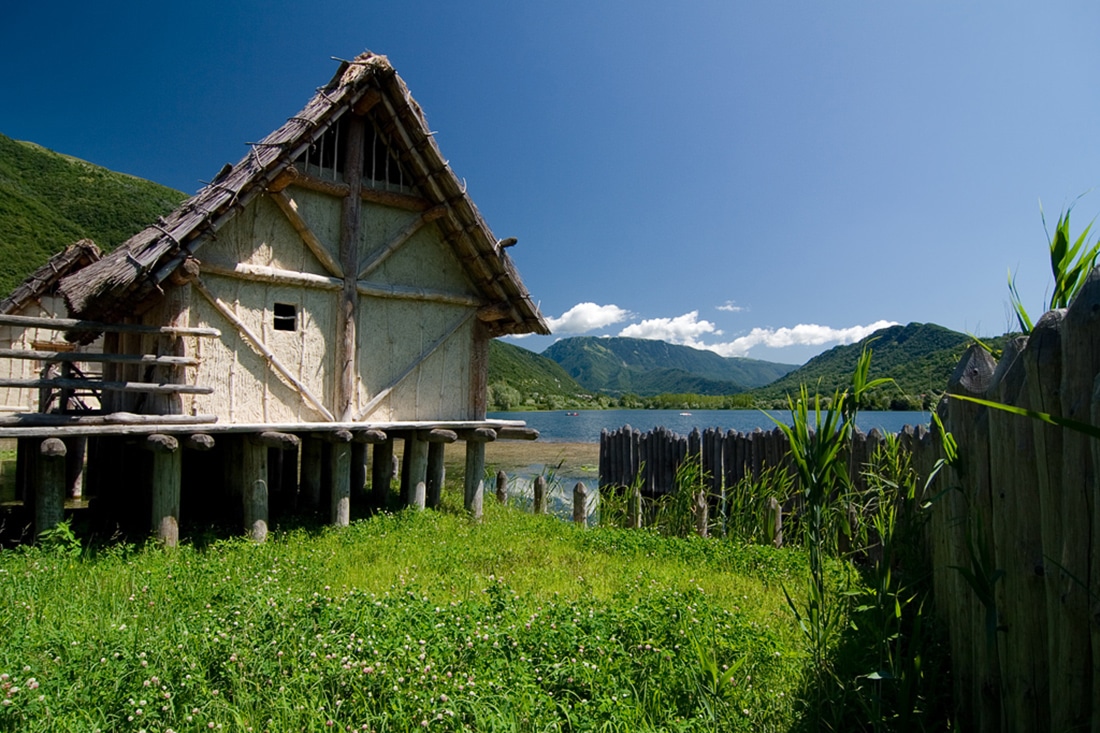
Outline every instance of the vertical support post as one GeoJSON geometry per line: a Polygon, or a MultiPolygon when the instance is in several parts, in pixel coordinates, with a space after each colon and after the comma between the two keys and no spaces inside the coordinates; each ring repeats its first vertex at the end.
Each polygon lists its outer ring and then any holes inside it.
{"type": "Polygon", "coordinates": [[[635,482],[632,488],[627,488],[631,493],[629,498],[628,525],[631,528],[640,529],[643,524],[642,497],[641,488],[638,482],[635,482]]]}
{"type": "Polygon", "coordinates": [[[371,467],[371,490],[372,502],[376,507],[383,508],[389,503],[389,497],[392,473],[393,453],[393,439],[388,439],[382,442],[375,444],[373,452],[373,459],[371,467]]]}
{"type": "Polygon", "coordinates": [[[423,509],[426,505],[427,468],[428,458],[428,443],[417,433],[411,433],[407,439],[405,445],[407,474],[403,479],[403,483],[407,486],[405,498],[406,506],[423,509]]]}
{"type": "Polygon", "coordinates": [[[66,456],[66,487],[67,495],[77,500],[81,499],[83,495],[84,465],[87,442],[86,436],[75,436],[64,439],[67,451],[66,456]]]}
{"type": "Polygon", "coordinates": [[[466,437],[466,453],[464,487],[464,506],[469,515],[476,521],[480,521],[483,515],[484,477],[485,463],[485,443],[490,442],[496,439],[496,432],[488,428],[479,428],[470,432],[466,437]]]}
{"type": "Polygon", "coordinates": [[[238,444],[240,467],[231,469],[239,482],[236,492],[240,494],[242,502],[245,532],[256,542],[266,541],[269,520],[268,493],[268,455],[267,446],[257,441],[250,440],[247,436],[241,436],[235,440],[238,444]]]}
{"type": "Polygon", "coordinates": [[[350,489],[353,500],[358,500],[363,496],[366,483],[367,469],[367,448],[366,444],[354,440],[351,444],[350,489]]]}
{"type": "Polygon", "coordinates": [[[573,522],[583,527],[587,527],[588,492],[583,482],[577,482],[573,491],[573,522]]]}
{"type": "Polygon", "coordinates": [[[35,536],[58,525],[64,518],[65,470],[66,447],[63,441],[57,438],[47,438],[40,443],[37,453],[37,484],[35,488],[35,536]]]}
{"type": "Polygon", "coordinates": [[[350,113],[345,119],[347,126],[347,138],[344,162],[344,178],[349,188],[343,202],[339,242],[340,250],[340,264],[343,271],[343,283],[338,324],[337,358],[338,378],[335,383],[336,395],[333,412],[345,421],[354,420],[356,397],[357,350],[356,321],[358,306],[357,278],[359,266],[359,255],[362,202],[361,198],[363,150],[365,137],[366,117],[350,113]]]}
{"type": "Polygon", "coordinates": [[[547,495],[548,489],[546,477],[541,474],[535,478],[533,486],[533,506],[532,510],[535,515],[547,514],[547,495]]]}
{"type": "Polygon", "coordinates": [[[436,442],[429,442],[427,460],[427,507],[435,509],[440,508],[442,490],[445,478],[445,465],[444,460],[446,443],[436,442]]]}
{"type": "Polygon", "coordinates": [[[330,520],[333,525],[339,527],[347,527],[350,523],[351,456],[352,434],[344,429],[331,434],[332,443],[331,447],[330,486],[329,494],[331,498],[330,515],[330,520]]]}
{"type": "Polygon", "coordinates": [[[322,469],[322,442],[314,436],[303,436],[301,447],[302,454],[301,463],[300,493],[304,502],[311,510],[316,511],[320,509],[322,469]]]}
{"type": "Polygon", "coordinates": [[[700,488],[693,496],[694,507],[693,512],[695,518],[696,530],[697,535],[704,538],[708,537],[709,519],[709,504],[705,488],[700,488]]]}
{"type": "Polygon", "coordinates": [[[179,538],[179,528],[182,460],[178,440],[170,435],[152,434],[145,438],[143,447],[152,453],[151,492],[151,525],[157,540],[166,547],[177,547],[179,538]]]}
{"type": "Polygon", "coordinates": [[[508,495],[507,494],[507,474],[502,470],[498,470],[496,477],[496,498],[498,502],[503,505],[507,504],[508,495]]]}

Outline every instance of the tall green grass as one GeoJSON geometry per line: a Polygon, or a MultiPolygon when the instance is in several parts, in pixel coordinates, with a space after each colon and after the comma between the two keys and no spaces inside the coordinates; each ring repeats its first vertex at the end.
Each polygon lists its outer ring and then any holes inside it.
{"type": "Polygon", "coordinates": [[[236,539],[166,551],[150,547],[114,546],[72,555],[70,543],[0,553],[0,730],[53,731],[361,730],[534,731],[567,730],[788,730],[797,719],[810,661],[784,605],[780,584],[798,586],[805,571],[801,555],[774,549],[662,536],[652,531],[590,530],[487,502],[485,522],[472,524],[457,511],[382,514],[340,530],[278,532],[263,546],[236,539]]]}

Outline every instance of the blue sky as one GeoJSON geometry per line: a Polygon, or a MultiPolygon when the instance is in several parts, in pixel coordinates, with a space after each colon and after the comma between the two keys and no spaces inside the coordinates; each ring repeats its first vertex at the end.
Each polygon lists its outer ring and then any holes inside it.
{"type": "MultiPolygon", "coordinates": [[[[797,363],[884,323],[932,322],[981,336],[998,335],[1011,327],[1006,272],[1017,270],[1020,293],[1036,317],[1051,286],[1040,200],[1051,227],[1060,210],[1075,201],[1075,232],[1100,212],[1098,124],[1100,117],[1100,4],[1093,2],[573,2],[193,2],[17,3],[0,26],[0,133],[190,192],[299,109],[336,69],[331,57],[351,58],[366,48],[388,56],[422,106],[439,143],[497,236],[520,239],[509,252],[558,337],[579,334],[654,337],[769,361],[797,363]]],[[[539,352],[553,337],[517,342],[539,352]]]]}

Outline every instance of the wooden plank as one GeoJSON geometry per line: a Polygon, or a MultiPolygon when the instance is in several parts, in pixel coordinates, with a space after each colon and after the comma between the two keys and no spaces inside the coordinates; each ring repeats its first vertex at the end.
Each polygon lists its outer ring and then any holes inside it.
{"type": "Polygon", "coordinates": [[[161,327],[138,324],[108,324],[91,321],[63,318],[38,317],[0,314],[0,326],[16,326],[40,328],[57,331],[91,331],[109,333],[125,333],[162,334],[211,338],[221,337],[218,329],[203,327],[161,327]]]}
{"type": "Polygon", "coordinates": [[[270,193],[271,199],[283,213],[302,241],[329,273],[338,278],[344,278],[344,270],[329,252],[327,248],[318,238],[298,212],[297,203],[284,191],[270,193]]]}
{"type": "Polygon", "coordinates": [[[481,521],[483,514],[484,478],[485,456],[485,442],[480,440],[471,440],[467,439],[466,444],[464,492],[464,507],[468,514],[476,521],[481,521]]]}
{"type": "Polygon", "coordinates": [[[93,379],[68,379],[59,377],[46,379],[16,379],[0,378],[0,387],[31,388],[85,389],[105,391],[154,393],[161,394],[213,394],[214,388],[193,385],[145,382],[110,382],[93,379]]]}
{"type": "Polygon", "coordinates": [[[88,362],[135,365],[155,365],[198,366],[201,360],[191,357],[174,357],[143,354],[110,354],[91,352],[67,352],[12,349],[0,349],[0,358],[7,358],[44,361],[49,362],[88,362]]]}

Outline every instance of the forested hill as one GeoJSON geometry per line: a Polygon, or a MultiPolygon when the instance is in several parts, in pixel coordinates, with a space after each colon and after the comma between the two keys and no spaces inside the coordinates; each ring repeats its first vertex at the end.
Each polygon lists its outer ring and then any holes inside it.
{"type": "MultiPolygon", "coordinates": [[[[911,408],[925,404],[946,389],[948,380],[968,345],[973,342],[972,337],[934,324],[912,323],[885,328],[857,343],[836,347],[813,358],[801,367],[773,383],[752,393],[758,404],[784,399],[787,394],[797,395],[800,384],[805,383],[810,391],[830,396],[836,390],[848,387],[861,350],[866,346],[872,351],[871,378],[885,377],[895,379],[897,386],[878,390],[875,407],[883,408],[903,406],[896,401],[908,402],[911,408]]],[[[991,340],[991,345],[998,346],[1004,341],[1004,336],[991,340]]]]}
{"type": "Polygon", "coordinates": [[[155,183],[102,168],[78,159],[56,153],[31,143],[15,141],[0,134],[0,297],[9,293],[28,275],[59,250],[82,238],[91,238],[104,251],[110,250],[176,207],[187,195],[155,183]]]}
{"type": "Polygon", "coordinates": [[[655,340],[626,338],[574,337],[558,341],[544,351],[543,355],[562,365],[568,374],[589,390],[618,395],[629,393],[646,396],[668,393],[693,393],[707,395],[728,395],[769,384],[796,368],[796,366],[742,358],[720,356],[712,352],[655,340]]]}

